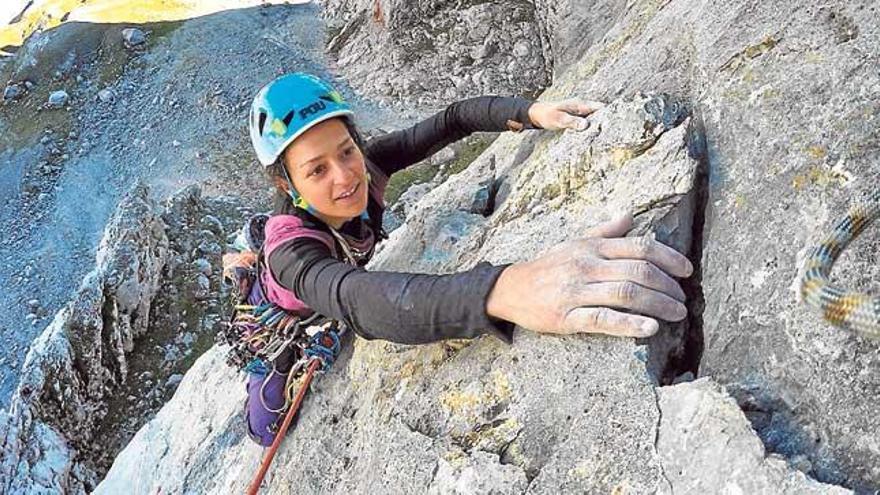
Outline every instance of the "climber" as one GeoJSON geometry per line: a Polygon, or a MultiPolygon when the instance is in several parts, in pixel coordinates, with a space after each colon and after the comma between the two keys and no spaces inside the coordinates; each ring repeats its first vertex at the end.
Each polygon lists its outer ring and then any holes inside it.
{"type": "MultiPolygon", "coordinates": [[[[453,338],[473,338],[487,332],[511,344],[515,325],[531,331],[560,334],[595,333],[644,338],[658,331],[658,320],[679,321],[686,317],[685,294],[673,277],[690,277],[693,268],[685,256],[649,237],[623,237],[632,226],[632,216],[626,213],[589,231],[582,238],[565,242],[526,262],[494,266],[486,261],[462,273],[443,275],[367,271],[363,268],[374,252],[376,242],[382,238],[383,193],[388,176],[426,158],[447,145],[478,131],[586,129],[588,116],[602,105],[590,102],[531,102],[523,98],[483,96],[456,102],[435,115],[408,128],[363,141],[354,124],[352,108],[329,84],[311,75],[298,73],[280,76],[261,89],[253,100],[248,129],[258,158],[276,185],[274,213],[266,224],[262,254],[262,284],[266,297],[286,310],[304,315],[313,312],[342,322],[361,337],[415,345],[453,338]]],[[[283,405],[283,381],[269,384],[259,372],[249,377],[247,415],[251,436],[263,446],[272,442],[278,413],[271,410],[283,405]]],[[[283,374],[290,363],[276,363],[283,374]]]]}

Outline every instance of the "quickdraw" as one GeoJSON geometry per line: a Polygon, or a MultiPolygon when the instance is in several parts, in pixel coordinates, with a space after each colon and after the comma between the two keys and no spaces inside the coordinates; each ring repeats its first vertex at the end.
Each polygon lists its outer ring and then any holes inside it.
{"type": "MultiPolygon", "coordinates": [[[[273,426],[275,437],[261,464],[260,468],[247,493],[256,494],[273,458],[301,404],[304,396],[316,373],[328,372],[341,351],[341,338],[346,332],[345,324],[314,313],[307,317],[287,310],[267,300],[260,285],[261,251],[266,215],[257,215],[250,220],[234,243],[239,252],[224,255],[224,278],[233,282],[234,298],[233,314],[217,337],[218,343],[229,345],[226,362],[233,367],[266,376],[259,390],[259,398],[264,408],[274,413],[285,413],[282,422],[273,426]],[[264,392],[271,374],[286,374],[283,406],[277,409],[268,407],[264,392]],[[288,363],[293,359],[297,359],[287,372],[278,371],[277,365],[280,360],[288,363]]],[[[339,243],[348,262],[356,266],[371,254],[353,248],[332,226],[331,231],[339,243]]]]}
{"type": "MultiPolygon", "coordinates": [[[[341,348],[340,338],[345,332],[345,327],[338,328],[335,322],[331,322],[323,328],[315,330],[308,340],[306,346],[301,349],[301,357],[293,366],[288,374],[287,384],[285,388],[285,406],[279,412],[288,409],[273,441],[262,461],[260,468],[248,489],[248,494],[253,495],[257,494],[274,457],[289,428],[316,373],[324,373],[330,368],[338,355],[341,348]],[[291,390],[299,384],[295,397],[290,397],[291,390]]],[[[260,394],[262,400],[262,389],[260,394]]]]}

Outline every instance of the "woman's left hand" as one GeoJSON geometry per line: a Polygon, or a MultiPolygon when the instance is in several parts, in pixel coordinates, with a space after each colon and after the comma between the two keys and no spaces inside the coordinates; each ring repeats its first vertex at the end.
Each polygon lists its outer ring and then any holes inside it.
{"type": "Polygon", "coordinates": [[[531,105],[528,111],[529,117],[534,125],[548,130],[555,130],[572,129],[580,131],[587,129],[589,124],[586,117],[604,106],[602,102],[571,99],[559,102],[536,102],[531,105]]]}

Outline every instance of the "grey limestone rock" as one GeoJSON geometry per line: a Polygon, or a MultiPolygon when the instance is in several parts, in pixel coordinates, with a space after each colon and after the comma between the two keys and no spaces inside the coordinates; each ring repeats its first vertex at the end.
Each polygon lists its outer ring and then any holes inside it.
{"type": "Polygon", "coordinates": [[[4,87],[3,98],[4,101],[10,101],[15,100],[19,98],[24,94],[24,90],[20,85],[16,84],[12,84],[4,87]]]}
{"type": "Polygon", "coordinates": [[[210,277],[212,273],[212,267],[210,263],[207,259],[203,258],[199,258],[193,262],[196,268],[200,273],[206,277],[210,277]]]}
{"type": "Polygon", "coordinates": [[[111,103],[115,100],[116,96],[115,92],[109,88],[104,88],[98,92],[97,97],[101,102],[107,103],[111,103]]]}
{"type": "Polygon", "coordinates": [[[133,47],[138,46],[146,42],[146,34],[143,30],[136,28],[127,28],[122,30],[122,34],[125,44],[129,47],[133,47]]]}
{"type": "Polygon", "coordinates": [[[404,101],[418,101],[422,104],[442,105],[458,98],[488,94],[520,94],[533,91],[547,84],[552,62],[546,57],[546,41],[540,32],[534,5],[529,2],[469,1],[456,5],[421,0],[417,1],[324,0],[324,16],[332,26],[339,26],[338,33],[330,42],[329,49],[338,55],[340,69],[360,92],[395,104],[404,101]]]}
{"type": "Polygon", "coordinates": [[[153,212],[146,187],[138,184],[122,201],[119,209],[109,223],[96,254],[96,267],[86,277],[72,301],[59,312],[31,347],[23,365],[22,378],[12,399],[10,409],[3,417],[6,427],[0,440],[4,454],[0,463],[0,485],[6,493],[66,492],[81,493],[97,483],[96,474],[78,462],[76,451],[90,444],[95,428],[106,412],[107,394],[127,378],[128,354],[132,351],[134,339],[146,331],[151,300],[158,287],[160,273],[168,252],[168,244],[161,221],[153,212]]]}
{"type": "Polygon", "coordinates": [[[194,297],[198,300],[202,300],[207,299],[210,295],[210,280],[205,274],[201,273],[196,277],[196,289],[194,293],[194,297]]]}
{"type": "Polygon", "coordinates": [[[219,237],[222,237],[224,231],[222,222],[215,216],[211,215],[205,215],[201,220],[201,225],[219,237]]]}
{"type": "Polygon", "coordinates": [[[69,97],[68,93],[63,90],[58,90],[51,93],[48,98],[47,105],[51,108],[60,108],[67,104],[69,97]]]}
{"type": "Polygon", "coordinates": [[[664,465],[665,475],[677,494],[702,494],[716,492],[722,487],[728,493],[818,494],[851,493],[847,490],[818,483],[790,465],[780,456],[768,456],[760,440],[755,434],[747,418],[734,399],[708,377],[692,382],[658,389],[660,409],[662,413],[657,440],[657,447],[664,465]]]}

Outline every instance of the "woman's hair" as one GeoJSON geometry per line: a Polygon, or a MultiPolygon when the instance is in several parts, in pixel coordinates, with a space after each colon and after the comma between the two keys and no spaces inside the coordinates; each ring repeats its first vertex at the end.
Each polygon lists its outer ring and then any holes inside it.
{"type": "MultiPolygon", "coordinates": [[[[278,193],[287,198],[288,186],[287,180],[284,174],[283,161],[284,153],[282,153],[274,163],[265,168],[269,178],[275,186],[278,193]]],[[[364,141],[353,120],[349,117],[341,117],[345,125],[355,144],[362,153],[364,150],[364,141]]]]}

